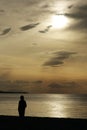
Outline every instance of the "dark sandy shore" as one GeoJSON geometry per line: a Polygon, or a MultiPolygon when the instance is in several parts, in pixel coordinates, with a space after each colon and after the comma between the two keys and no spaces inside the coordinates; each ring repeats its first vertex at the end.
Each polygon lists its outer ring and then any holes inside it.
{"type": "Polygon", "coordinates": [[[56,118],[40,117],[26,117],[22,118],[15,116],[0,116],[0,130],[34,130],[32,129],[37,130],[47,130],[45,129],[50,130],[50,129],[55,130],[66,130],[64,129],[69,130],[87,130],[87,119],[79,119],[63,118],[56,118]]]}

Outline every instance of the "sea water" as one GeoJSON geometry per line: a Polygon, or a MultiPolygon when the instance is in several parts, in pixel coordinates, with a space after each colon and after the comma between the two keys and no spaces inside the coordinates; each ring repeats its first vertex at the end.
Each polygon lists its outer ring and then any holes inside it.
{"type": "MultiPolygon", "coordinates": [[[[83,118],[87,119],[87,95],[85,94],[80,94],[76,95],[72,94],[24,94],[25,99],[27,103],[27,107],[26,109],[25,116],[30,116],[43,117],[47,117],[64,118],[83,118]]],[[[18,102],[20,98],[20,94],[0,94],[0,115],[13,115],[18,116],[18,102]]]]}

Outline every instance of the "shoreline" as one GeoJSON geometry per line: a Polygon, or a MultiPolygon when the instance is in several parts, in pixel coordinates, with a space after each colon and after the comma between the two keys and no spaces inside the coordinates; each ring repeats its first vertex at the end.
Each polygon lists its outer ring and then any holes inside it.
{"type": "Polygon", "coordinates": [[[70,118],[62,118],[46,117],[36,117],[26,116],[22,118],[21,118],[17,116],[10,116],[0,115],[0,130],[8,130],[6,129],[11,130],[27,130],[31,129],[30,130],[34,129],[37,130],[35,129],[40,130],[51,129],[55,130],[56,129],[61,130],[65,130],[65,129],[69,130],[73,129],[74,130],[74,129],[79,130],[83,130],[81,129],[87,130],[87,119],[70,118]]]}

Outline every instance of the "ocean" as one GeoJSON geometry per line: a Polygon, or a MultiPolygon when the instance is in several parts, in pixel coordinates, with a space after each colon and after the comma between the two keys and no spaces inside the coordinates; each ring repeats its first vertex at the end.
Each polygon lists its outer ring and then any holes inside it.
{"type": "MultiPolygon", "coordinates": [[[[87,95],[85,94],[77,94],[79,95],[71,94],[24,94],[25,99],[27,103],[27,107],[26,109],[25,116],[30,116],[43,117],[47,117],[64,118],[83,118],[87,119],[87,95]]],[[[7,115],[18,116],[18,102],[20,98],[20,94],[0,94],[0,115],[7,115]]]]}

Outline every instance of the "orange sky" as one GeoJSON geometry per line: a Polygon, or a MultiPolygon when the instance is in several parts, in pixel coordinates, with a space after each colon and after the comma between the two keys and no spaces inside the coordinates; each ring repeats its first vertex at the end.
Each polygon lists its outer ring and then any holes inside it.
{"type": "Polygon", "coordinates": [[[87,20],[87,1],[82,2],[81,0],[74,1],[64,0],[44,0],[46,1],[38,0],[30,1],[32,0],[14,0],[16,1],[8,0],[1,0],[0,3],[0,61],[0,90],[13,91],[24,91],[44,93],[46,92],[51,93],[87,93],[87,89],[86,85],[87,79],[87,40],[86,36],[87,20]],[[18,88],[19,84],[13,83],[17,80],[23,80],[30,83],[23,87],[24,84],[18,88]],[[12,83],[3,84],[2,81],[6,82],[11,79],[12,83]],[[41,82],[35,82],[37,81],[43,81],[41,82]],[[33,82],[31,86],[31,81],[33,82]]]}

